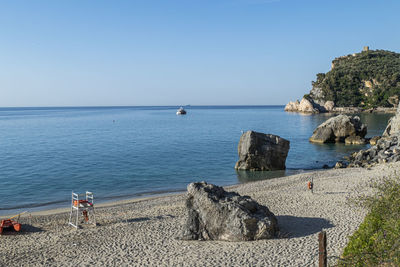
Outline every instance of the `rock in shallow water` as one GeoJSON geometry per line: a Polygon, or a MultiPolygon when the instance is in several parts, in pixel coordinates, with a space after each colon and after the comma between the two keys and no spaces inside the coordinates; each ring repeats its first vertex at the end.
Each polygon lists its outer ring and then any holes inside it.
{"type": "Polygon", "coordinates": [[[305,98],[303,98],[300,102],[298,107],[300,112],[309,113],[319,113],[319,109],[315,107],[315,103],[305,98]]]}
{"type": "Polygon", "coordinates": [[[186,202],[187,216],[188,216],[183,228],[181,239],[186,240],[209,240],[232,241],[246,241],[263,239],[267,239],[275,237],[279,229],[278,228],[277,220],[273,213],[266,207],[259,204],[247,196],[241,196],[234,192],[227,192],[221,187],[203,182],[192,183],[187,186],[188,194],[186,202]]]}
{"type": "Polygon", "coordinates": [[[300,103],[297,99],[295,102],[290,101],[286,106],[285,105],[284,111],[297,112],[298,112],[300,103]]]}
{"type": "Polygon", "coordinates": [[[378,140],[382,137],[380,136],[375,136],[371,138],[369,142],[371,145],[376,145],[378,140]]]}
{"type": "Polygon", "coordinates": [[[356,116],[354,117],[349,116],[345,115],[339,115],[329,119],[320,125],[314,130],[313,135],[309,138],[310,142],[319,143],[345,142],[345,139],[351,136],[358,136],[362,139],[366,135],[367,131],[367,126],[361,123],[360,118],[356,116]]]}
{"type": "Polygon", "coordinates": [[[310,113],[317,113],[324,112],[326,111],[325,107],[319,105],[312,100],[303,97],[300,102],[297,100],[294,102],[290,101],[285,107],[284,110],[287,111],[293,112],[310,113]]]}
{"type": "Polygon", "coordinates": [[[350,136],[345,139],[345,144],[354,145],[361,145],[366,143],[366,140],[363,138],[359,136],[350,136]]]}
{"type": "Polygon", "coordinates": [[[260,171],[279,170],[283,170],[286,168],[285,164],[287,155],[290,147],[290,142],[287,140],[276,135],[260,133],[252,131],[248,131],[242,135],[239,142],[238,149],[239,159],[235,166],[235,169],[242,170],[260,171]]]}

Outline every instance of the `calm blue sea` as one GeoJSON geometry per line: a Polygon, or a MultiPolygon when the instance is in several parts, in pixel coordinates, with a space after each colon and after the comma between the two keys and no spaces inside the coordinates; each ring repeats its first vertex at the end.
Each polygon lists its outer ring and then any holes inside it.
{"type": "MultiPolygon", "coordinates": [[[[220,185],[228,185],[281,176],[321,168],[324,164],[333,165],[337,160],[364,146],[326,145],[309,144],[308,140],[315,128],[330,116],[324,115],[304,115],[283,112],[283,106],[191,106],[186,108],[188,114],[184,116],[175,115],[177,107],[87,107],[65,108],[0,108],[0,214],[17,213],[26,209],[33,210],[69,206],[71,191],[83,192],[87,190],[94,192],[96,201],[102,201],[184,190],[189,182],[203,180],[220,185]],[[237,157],[237,145],[242,131],[251,130],[278,135],[289,140],[291,146],[286,163],[288,169],[283,172],[235,172],[234,167],[237,157]]],[[[368,136],[380,135],[391,115],[379,114],[361,114],[362,121],[368,125],[368,136]]]]}

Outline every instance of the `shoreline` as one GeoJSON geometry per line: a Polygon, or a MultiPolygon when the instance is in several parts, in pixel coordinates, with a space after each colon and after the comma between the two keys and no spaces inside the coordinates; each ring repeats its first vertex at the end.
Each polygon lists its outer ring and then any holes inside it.
{"type": "MultiPolygon", "coordinates": [[[[186,192],[186,189],[175,189],[177,190],[161,191],[149,191],[142,193],[138,193],[137,196],[118,197],[113,197],[109,199],[102,199],[98,201],[95,194],[95,203],[96,207],[107,207],[114,204],[122,204],[151,199],[170,195],[183,194],[186,192]]],[[[31,208],[30,207],[24,208],[20,207],[13,209],[7,209],[3,215],[0,210],[0,219],[6,219],[13,216],[17,215],[18,211],[23,213],[26,209],[26,214],[36,215],[38,216],[42,215],[46,215],[58,213],[69,212],[70,208],[70,200],[61,203],[67,203],[60,205],[61,201],[57,202],[58,204],[43,205],[37,204],[38,206],[31,208]],[[12,212],[14,209],[16,212],[12,212]],[[31,209],[33,211],[28,211],[31,209]],[[11,211],[9,214],[8,211],[11,211]]],[[[226,185],[222,185],[225,189],[234,186],[238,186],[244,184],[256,182],[273,179],[286,177],[298,174],[307,173],[316,171],[327,170],[323,168],[319,168],[317,169],[287,169],[283,171],[289,171],[290,174],[282,176],[273,177],[269,177],[264,179],[251,181],[242,182],[238,181],[235,183],[226,185]]]]}
{"type": "MultiPolygon", "coordinates": [[[[66,142],[75,142],[80,145],[79,132],[84,129],[73,127],[76,131],[69,137],[64,136],[58,140],[50,136],[42,138],[49,140],[42,146],[38,146],[35,154],[31,155],[25,149],[11,157],[6,157],[5,165],[10,166],[3,171],[4,176],[21,182],[5,184],[3,205],[1,205],[0,216],[14,215],[27,210],[31,212],[61,208],[69,208],[71,199],[70,191],[78,186],[67,182],[72,177],[79,177],[80,182],[88,183],[87,189],[95,194],[95,200],[96,204],[123,199],[138,198],[152,196],[158,189],[172,188],[175,193],[185,188],[185,181],[190,181],[194,178],[192,168],[183,160],[184,171],[173,173],[178,161],[167,159],[156,168],[147,169],[144,165],[144,173],[136,172],[138,162],[134,162],[131,158],[136,157],[135,146],[139,146],[141,153],[149,150],[146,160],[150,160],[151,149],[148,149],[148,137],[136,144],[131,136],[119,134],[121,125],[113,125],[111,129],[111,117],[107,118],[106,123],[103,123],[103,113],[100,113],[101,123],[98,128],[107,135],[92,140],[93,146],[100,151],[112,148],[110,154],[114,156],[116,161],[104,161],[100,158],[91,159],[92,165],[87,165],[89,161],[79,160],[75,168],[71,168],[71,161],[75,160],[74,154],[88,153],[60,145],[66,142]],[[94,163],[102,165],[116,165],[117,172],[111,174],[106,171],[100,172],[98,167],[94,163]],[[51,156],[55,147],[66,149],[66,153],[62,154],[59,159],[54,160],[51,156]],[[19,168],[13,157],[24,159],[26,163],[23,168],[19,168]],[[110,138],[110,142],[98,142],[106,137],[111,131],[117,142],[110,138]],[[36,161],[42,161],[41,157],[49,155],[49,160],[39,165],[29,163],[36,161]],[[125,146],[130,158],[126,161],[121,159],[125,146]],[[114,179],[121,182],[120,190],[113,186],[114,179]],[[154,176],[159,178],[158,185],[153,185],[154,176]],[[165,183],[165,174],[169,175],[168,188],[165,183]],[[167,167],[168,173],[163,173],[162,169],[167,167]],[[29,185],[30,181],[35,183],[34,188],[29,185]],[[16,195],[21,193],[25,195],[21,198],[16,195]],[[112,145],[111,141],[119,144],[112,145]],[[136,184],[136,179],[141,181],[136,184]],[[14,188],[17,183],[19,188],[14,188]],[[35,189],[31,193],[30,188],[35,189]]],[[[265,114],[278,114],[288,123],[292,121],[304,127],[304,131],[297,133],[286,127],[282,128],[279,123],[273,123],[275,129],[269,132],[292,138],[292,148],[288,155],[287,162],[292,168],[314,170],[321,168],[326,164],[331,167],[347,153],[348,147],[339,147],[335,150],[328,147],[322,149],[306,142],[314,128],[314,122],[319,121],[324,117],[304,119],[298,119],[281,111],[281,106],[276,106],[276,110],[265,108],[265,114]],[[310,161],[302,156],[305,151],[313,155],[310,161]],[[318,162],[319,158],[325,158],[323,162],[318,162]]],[[[236,160],[236,145],[240,129],[229,129],[229,143],[220,131],[212,137],[205,135],[196,138],[196,142],[206,144],[211,137],[216,147],[212,150],[201,146],[199,156],[192,154],[194,160],[201,156],[211,155],[217,159],[223,150],[223,161],[217,160],[207,160],[211,167],[205,167],[195,162],[197,168],[200,172],[194,171],[205,177],[214,177],[213,182],[219,185],[234,184],[246,182],[246,175],[236,175],[232,166],[236,160]],[[224,163],[227,167],[222,168],[220,164],[224,163]]],[[[181,153],[198,145],[190,141],[187,146],[179,146],[181,153]]],[[[264,113],[249,109],[249,113],[238,110],[239,114],[255,114],[262,117],[264,113]]],[[[72,113],[68,112],[59,116],[73,115],[73,118],[87,114],[83,113],[72,113]]],[[[192,129],[201,128],[201,124],[184,122],[185,125],[196,125],[192,129]]],[[[42,114],[52,114],[58,118],[58,113],[46,112],[42,114]]],[[[91,117],[84,117],[84,121],[92,121],[91,117]]],[[[183,134],[192,136],[191,130],[183,134]]],[[[231,114],[230,109],[221,114],[231,114]]],[[[49,128],[43,132],[49,132],[54,126],[49,128]]],[[[173,114],[172,121],[178,121],[173,114]]],[[[173,134],[170,143],[177,135],[173,134]]],[[[161,149],[167,153],[166,146],[161,149]]],[[[93,121],[97,121],[99,113],[96,117],[93,121]]],[[[11,141],[9,146],[14,146],[11,141]]],[[[129,114],[129,118],[134,117],[129,114]]]]}
{"type": "Polygon", "coordinates": [[[328,255],[331,263],[340,255],[351,234],[356,230],[366,214],[366,210],[349,204],[350,200],[364,194],[371,194],[372,190],[368,185],[372,179],[381,179],[394,173],[400,166],[400,162],[374,166],[370,169],[354,168],[322,170],[225,187],[229,191],[235,191],[242,195],[248,195],[261,204],[266,206],[277,216],[280,232],[279,238],[246,242],[200,241],[183,241],[175,239],[179,235],[182,223],[186,216],[184,192],[162,196],[118,201],[96,206],[97,228],[86,224],[79,231],[67,225],[69,209],[53,210],[32,214],[32,225],[25,225],[25,231],[19,234],[2,235],[0,245],[0,262],[10,265],[56,266],[61,265],[154,265],[162,266],[183,265],[202,266],[206,265],[231,266],[311,266],[317,263],[318,244],[317,240],[318,232],[323,229],[327,232],[328,244],[328,255]],[[314,195],[306,188],[307,180],[314,179],[314,195]]]}
{"type": "MultiPolygon", "coordinates": [[[[143,201],[146,201],[159,198],[166,197],[166,196],[184,194],[185,191],[175,191],[173,192],[156,194],[152,195],[140,196],[131,198],[115,200],[107,200],[97,203],[95,201],[95,208],[105,208],[120,205],[130,204],[143,201]]],[[[55,215],[63,213],[69,213],[71,208],[69,201],[68,206],[64,207],[53,208],[34,211],[30,212],[28,211],[24,214],[29,214],[33,216],[42,216],[55,215]]],[[[15,213],[9,213],[11,214],[0,215],[0,219],[6,219],[12,216],[18,215],[15,213]]]]}

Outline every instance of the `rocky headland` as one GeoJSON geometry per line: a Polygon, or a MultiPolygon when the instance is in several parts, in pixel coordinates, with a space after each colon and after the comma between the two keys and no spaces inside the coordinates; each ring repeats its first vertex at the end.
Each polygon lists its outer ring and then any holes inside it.
{"type": "Polygon", "coordinates": [[[396,107],[399,101],[400,89],[400,54],[393,52],[382,50],[370,50],[365,46],[362,52],[336,58],[332,61],[331,70],[326,73],[318,73],[316,81],[312,82],[312,90],[299,101],[289,102],[285,107],[285,111],[291,112],[312,113],[322,113],[326,112],[337,113],[362,113],[360,112],[392,113],[396,113],[396,107]]]}

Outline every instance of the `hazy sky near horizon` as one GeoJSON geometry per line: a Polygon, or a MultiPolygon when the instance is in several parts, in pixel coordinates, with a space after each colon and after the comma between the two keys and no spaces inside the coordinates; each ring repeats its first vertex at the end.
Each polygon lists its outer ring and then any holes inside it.
{"type": "Polygon", "coordinates": [[[396,0],[308,0],[114,0],[80,0],[60,1],[48,0],[0,1],[0,107],[21,106],[166,105],[260,105],[283,104],[302,96],[309,91],[317,73],[329,71],[332,58],[360,51],[364,45],[369,45],[371,49],[382,49],[400,52],[399,17],[400,1],[396,0]]]}

